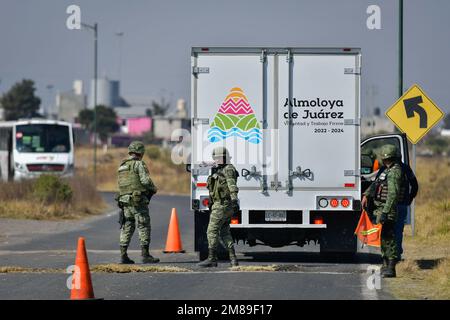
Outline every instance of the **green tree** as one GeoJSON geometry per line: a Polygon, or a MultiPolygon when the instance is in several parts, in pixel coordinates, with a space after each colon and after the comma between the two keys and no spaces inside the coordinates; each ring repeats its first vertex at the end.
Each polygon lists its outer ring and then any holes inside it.
{"type": "MultiPolygon", "coordinates": [[[[96,107],[97,128],[97,132],[102,142],[106,142],[107,139],[110,134],[117,131],[119,128],[117,121],[117,115],[113,109],[100,105],[96,107]]],[[[94,127],[94,110],[86,109],[79,112],[78,119],[79,123],[83,125],[87,129],[92,131],[94,127]]]]}
{"type": "Polygon", "coordinates": [[[79,112],[78,118],[78,122],[86,129],[91,130],[94,118],[94,114],[93,110],[89,109],[84,109],[79,112]]]}
{"type": "Polygon", "coordinates": [[[449,115],[448,113],[444,119],[444,128],[446,129],[450,129],[450,112],[449,115]]]}
{"type": "Polygon", "coordinates": [[[149,112],[147,112],[148,117],[149,116],[159,116],[157,115],[163,116],[165,115],[167,111],[170,107],[170,103],[165,101],[164,96],[159,102],[155,101],[152,101],[152,109],[149,115],[149,112]]]}
{"type": "Polygon", "coordinates": [[[27,79],[25,79],[13,85],[11,89],[3,95],[0,99],[0,103],[4,110],[4,116],[5,120],[16,120],[20,118],[29,118],[39,116],[38,112],[41,101],[39,97],[35,96],[36,89],[34,85],[34,81],[27,79]]]}

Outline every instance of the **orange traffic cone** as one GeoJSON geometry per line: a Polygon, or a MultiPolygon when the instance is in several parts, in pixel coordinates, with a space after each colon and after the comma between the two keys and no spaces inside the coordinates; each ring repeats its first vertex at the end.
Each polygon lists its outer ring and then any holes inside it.
{"type": "Polygon", "coordinates": [[[74,300],[91,299],[95,299],[93,289],[90,272],[88,260],[85,245],[85,240],[82,236],[78,240],[78,244],[76,257],[75,264],[75,271],[73,275],[72,280],[71,299],[74,300]]]}
{"type": "Polygon", "coordinates": [[[186,252],[182,249],[182,243],[179,229],[179,225],[178,221],[177,212],[176,208],[172,208],[172,210],[168,233],[165,250],[162,252],[167,253],[182,253],[186,252]]]}

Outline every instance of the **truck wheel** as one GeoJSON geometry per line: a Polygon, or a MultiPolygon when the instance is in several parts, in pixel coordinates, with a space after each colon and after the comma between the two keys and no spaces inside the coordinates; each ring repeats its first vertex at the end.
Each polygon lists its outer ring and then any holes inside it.
{"type": "Polygon", "coordinates": [[[202,261],[207,259],[208,257],[208,250],[202,250],[200,251],[199,252],[199,261],[202,261]]]}
{"type": "Polygon", "coordinates": [[[195,211],[194,215],[195,217],[194,223],[195,227],[194,234],[194,243],[195,251],[199,252],[199,260],[201,261],[206,259],[208,255],[208,245],[206,233],[209,220],[209,214],[205,212],[195,211]]]}

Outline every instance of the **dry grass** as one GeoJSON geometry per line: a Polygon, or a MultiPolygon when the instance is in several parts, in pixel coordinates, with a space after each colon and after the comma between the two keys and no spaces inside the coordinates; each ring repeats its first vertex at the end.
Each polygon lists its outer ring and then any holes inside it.
{"type": "Polygon", "coordinates": [[[252,265],[250,266],[243,266],[231,267],[230,269],[231,271],[242,272],[302,272],[306,271],[306,268],[302,266],[296,265],[252,265]]]}
{"type": "Polygon", "coordinates": [[[153,265],[132,265],[110,264],[105,264],[103,265],[95,265],[91,268],[91,272],[119,273],[143,272],[162,273],[160,272],[167,273],[192,272],[191,270],[184,268],[177,267],[173,266],[153,265]]]}
{"type": "Polygon", "coordinates": [[[0,274],[5,273],[62,273],[66,271],[64,269],[50,268],[30,268],[15,266],[1,266],[0,269],[0,274]]]}
{"type": "MultiPolygon", "coordinates": [[[[151,159],[145,155],[144,160],[148,166],[152,180],[157,187],[159,194],[189,194],[190,190],[190,176],[183,165],[176,165],[172,163],[169,152],[161,150],[161,154],[159,158],[155,159],[151,159]]],[[[97,174],[98,190],[116,192],[118,191],[117,182],[117,177],[116,173],[121,161],[128,156],[127,148],[109,148],[105,153],[102,149],[97,151],[97,174]]],[[[92,175],[93,171],[93,148],[81,147],[75,151],[77,170],[92,175]]]]}
{"type": "MultiPolygon", "coordinates": [[[[131,265],[109,264],[104,264],[102,265],[95,265],[90,268],[90,272],[95,273],[132,273],[136,272],[163,273],[171,273],[188,272],[192,272],[191,270],[183,268],[173,266],[141,265],[131,265]]],[[[5,273],[66,273],[66,269],[56,268],[31,268],[15,266],[0,266],[0,274],[5,273]]]]}
{"type": "Polygon", "coordinates": [[[419,181],[419,193],[416,199],[415,230],[415,236],[411,237],[411,227],[405,227],[404,248],[404,261],[397,265],[397,278],[388,280],[388,284],[395,296],[402,299],[450,299],[450,160],[443,158],[419,158],[417,164],[417,177],[419,181]]]}
{"type": "Polygon", "coordinates": [[[74,219],[102,213],[107,207],[107,205],[95,188],[91,180],[85,176],[81,175],[72,178],[66,179],[73,192],[72,200],[68,203],[57,203],[47,204],[41,201],[37,200],[33,194],[33,180],[27,180],[16,182],[0,183],[0,218],[48,220],[74,219]]]}

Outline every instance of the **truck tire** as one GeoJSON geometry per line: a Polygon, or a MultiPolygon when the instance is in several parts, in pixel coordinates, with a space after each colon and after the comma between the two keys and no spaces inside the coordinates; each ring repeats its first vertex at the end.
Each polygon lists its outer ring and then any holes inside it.
{"type": "Polygon", "coordinates": [[[327,229],[323,230],[320,239],[320,251],[321,255],[332,255],[337,254],[344,255],[347,257],[351,257],[355,255],[357,251],[357,240],[354,232],[360,215],[356,212],[332,212],[324,215],[324,221],[327,225],[327,229]]]}
{"type": "Polygon", "coordinates": [[[206,233],[209,220],[209,214],[205,212],[195,211],[194,216],[195,216],[194,223],[194,243],[195,251],[199,252],[199,260],[202,261],[206,259],[208,255],[208,245],[206,233]]]}

